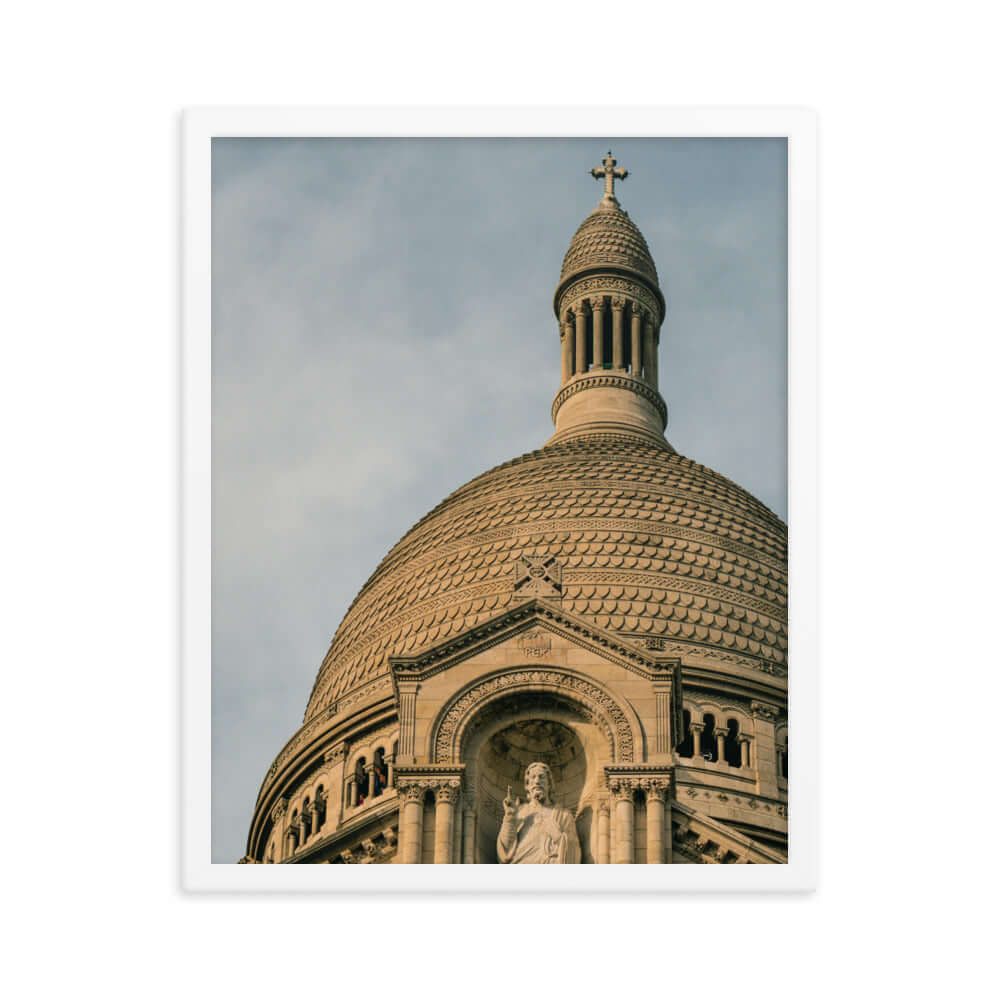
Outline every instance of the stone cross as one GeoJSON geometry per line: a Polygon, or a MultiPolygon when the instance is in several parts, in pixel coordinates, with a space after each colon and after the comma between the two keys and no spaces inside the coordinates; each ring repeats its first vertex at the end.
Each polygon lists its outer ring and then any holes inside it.
{"type": "Polygon", "coordinates": [[[595,179],[604,178],[605,182],[604,200],[616,201],[614,190],[614,179],[624,180],[628,175],[627,169],[616,166],[617,162],[609,150],[607,155],[602,162],[602,166],[592,168],[591,173],[595,179]]]}

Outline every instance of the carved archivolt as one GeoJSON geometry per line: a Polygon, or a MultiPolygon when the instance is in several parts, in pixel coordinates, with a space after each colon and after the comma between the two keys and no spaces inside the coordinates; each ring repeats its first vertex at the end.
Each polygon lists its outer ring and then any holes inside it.
{"type": "Polygon", "coordinates": [[[597,720],[603,723],[612,740],[615,761],[632,762],[638,737],[629,718],[618,702],[605,691],[585,678],[558,669],[525,669],[512,671],[491,677],[473,686],[448,707],[438,724],[432,743],[435,763],[443,763],[458,760],[464,731],[477,713],[485,704],[499,697],[525,690],[557,694],[581,705],[597,720]]]}

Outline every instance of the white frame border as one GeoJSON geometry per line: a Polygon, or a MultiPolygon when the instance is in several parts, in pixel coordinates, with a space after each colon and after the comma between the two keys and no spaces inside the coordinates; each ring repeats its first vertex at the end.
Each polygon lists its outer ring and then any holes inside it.
{"type": "Polygon", "coordinates": [[[779,109],[252,109],[193,109],[184,113],[182,135],[182,261],[181,668],[181,883],[191,891],[388,893],[411,892],[663,892],[804,891],[816,888],[819,830],[819,705],[817,431],[817,123],[814,111],[779,109]],[[790,637],[797,672],[789,686],[790,752],[796,766],[790,779],[789,864],[773,866],[735,865],[603,866],[584,866],[262,865],[212,864],[211,859],[211,140],[215,137],[599,137],[607,135],[645,137],[788,137],[788,446],[790,637]]]}

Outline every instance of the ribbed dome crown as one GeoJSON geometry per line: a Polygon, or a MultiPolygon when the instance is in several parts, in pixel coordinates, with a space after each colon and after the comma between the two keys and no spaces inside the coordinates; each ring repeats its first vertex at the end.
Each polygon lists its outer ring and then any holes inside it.
{"type": "Polygon", "coordinates": [[[704,466],[634,437],[597,434],[550,445],[493,469],[456,491],[414,526],[383,560],[346,614],[318,674],[306,714],[307,721],[327,711],[337,714],[378,693],[388,677],[388,657],[412,655],[498,614],[524,598],[517,590],[518,560],[556,560],[561,572],[561,592],[553,600],[636,643],[653,639],[686,644],[716,658],[746,662],[770,673],[784,673],[787,645],[786,529],[781,520],[744,490],[704,466]]]}
{"type": "Polygon", "coordinates": [[[597,267],[621,268],[637,273],[658,287],[658,275],[647,244],[641,232],[625,211],[619,207],[602,204],[584,220],[575,233],[563,261],[559,284],[576,274],[597,267]]]}

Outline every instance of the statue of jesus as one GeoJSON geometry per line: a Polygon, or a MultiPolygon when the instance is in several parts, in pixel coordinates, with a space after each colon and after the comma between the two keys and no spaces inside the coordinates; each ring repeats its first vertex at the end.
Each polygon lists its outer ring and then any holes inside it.
{"type": "Polygon", "coordinates": [[[555,805],[552,800],[553,779],[550,768],[543,762],[534,762],[527,767],[525,778],[526,802],[522,805],[519,798],[512,798],[509,785],[503,804],[504,816],[497,842],[497,853],[500,863],[527,864],[580,864],[581,853],[574,818],[568,810],[555,805]]]}

